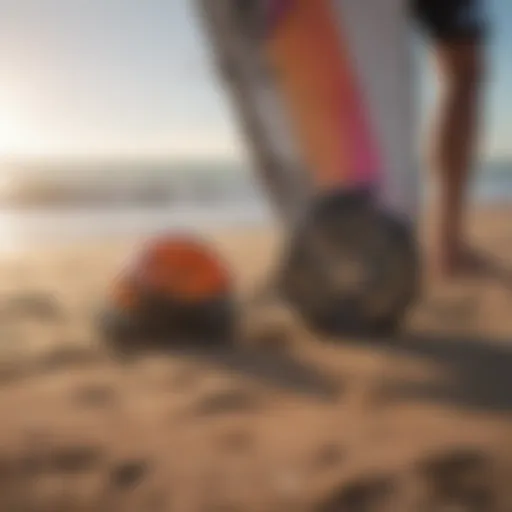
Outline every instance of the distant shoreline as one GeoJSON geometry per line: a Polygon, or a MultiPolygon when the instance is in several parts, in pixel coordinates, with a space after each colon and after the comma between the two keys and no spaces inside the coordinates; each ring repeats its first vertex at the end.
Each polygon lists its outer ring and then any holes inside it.
{"type": "MultiPolygon", "coordinates": [[[[115,209],[130,207],[160,207],[164,208],[183,203],[196,204],[210,203],[216,207],[235,202],[262,200],[264,196],[259,179],[250,170],[248,166],[232,162],[130,162],[55,164],[29,164],[25,167],[21,166],[13,178],[9,179],[9,173],[5,174],[0,189],[0,208],[26,209],[45,208],[96,208],[111,207],[115,209]]],[[[472,196],[475,202],[503,201],[512,200],[512,161],[497,160],[481,166],[480,172],[475,172],[472,187],[472,196]]],[[[430,187],[426,175],[420,187],[422,195],[428,194],[430,187]]]]}

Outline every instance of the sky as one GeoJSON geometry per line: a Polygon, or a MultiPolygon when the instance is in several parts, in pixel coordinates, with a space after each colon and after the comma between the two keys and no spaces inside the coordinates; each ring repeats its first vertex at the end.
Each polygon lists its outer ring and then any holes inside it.
{"type": "MultiPolygon", "coordinates": [[[[162,156],[220,158],[239,158],[241,153],[239,138],[228,102],[214,78],[207,55],[208,48],[195,13],[192,0],[0,0],[0,156],[20,155],[37,156],[162,156]]],[[[487,128],[483,152],[491,158],[512,158],[510,135],[512,124],[512,33],[508,28],[512,20],[512,0],[488,0],[489,15],[493,28],[489,49],[491,78],[486,111],[487,128]]],[[[430,75],[421,74],[425,85],[430,88],[430,75]]]]}

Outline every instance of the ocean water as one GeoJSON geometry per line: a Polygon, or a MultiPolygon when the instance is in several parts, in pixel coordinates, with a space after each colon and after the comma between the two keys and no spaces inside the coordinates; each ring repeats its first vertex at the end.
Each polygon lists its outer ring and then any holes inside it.
{"type": "MultiPolygon", "coordinates": [[[[80,192],[78,196],[70,194],[67,201],[62,201],[46,206],[17,207],[5,206],[0,209],[0,252],[11,252],[44,245],[69,244],[91,240],[97,241],[148,236],[169,230],[191,230],[199,232],[221,227],[262,225],[271,222],[272,217],[270,208],[261,189],[249,172],[231,167],[210,169],[204,165],[178,169],[174,166],[161,166],[149,172],[147,168],[137,174],[136,170],[116,168],[116,173],[93,172],[84,174],[88,178],[81,181],[76,174],[72,181],[75,190],[80,192]],[[111,176],[108,181],[100,176],[111,176]]],[[[486,166],[476,173],[471,192],[472,201],[477,204],[512,203],[512,162],[495,162],[486,166]]],[[[422,183],[423,196],[428,196],[428,186],[422,183]]]]}
{"type": "Polygon", "coordinates": [[[263,202],[251,201],[212,205],[190,204],[163,206],[151,206],[125,205],[114,208],[108,207],[74,207],[0,211],[0,252],[11,252],[45,245],[68,244],[90,240],[99,241],[110,241],[114,239],[130,239],[159,234],[170,230],[191,231],[199,233],[223,227],[261,225],[270,220],[270,211],[263,202]]]}

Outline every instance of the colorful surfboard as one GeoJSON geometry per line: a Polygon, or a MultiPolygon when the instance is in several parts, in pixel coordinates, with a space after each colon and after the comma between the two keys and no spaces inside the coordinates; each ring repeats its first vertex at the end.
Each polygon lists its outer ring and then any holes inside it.
{"type": "MultiPolygon", "coordinates": [[[[409,217],[415,218],[418,201],[416,161],[414,156],[416,124],[413,113],[412,79],[407,11],[407,0],[245,0],[202,0],[202,8],[215,55],[224,72],[223,76],[245,127],[258,169],[281,202],[283,198],[276,189],[296,190],[298,183],[321,187],[371,185],[386,205],[409,217]],[[298,180],[299,170],[307,175],[298,180]]],[[[294,197],[303,198],[304,192],[295,191],[294,197]]]]}
{"type": "MultiPolygon", "coordinates": [[[[415,152],[416,138],[407,0],[199,0],[214,58],[229,94],[233,100],[259,175],[263,178],[275,209],[292,229],[306,231],[295,222],[318,203],[317,198],[337,194],[337,218],[354,216],[354,192],[364,191],[383,216],[393,220],[386,229],[396,221],[405,231],[413,231],[419,208],[415,152]]],[[[319,221],[311,232],[320,232],[328,223],[319,221]]],[[[311,237],[301,243],[302,250],[313,245],[311,237]]],[[[330,233],[331,241],[343,239],[344,235],[330,233]]],[[[333,274],[325,282],[334,282],[333,274]]]]}

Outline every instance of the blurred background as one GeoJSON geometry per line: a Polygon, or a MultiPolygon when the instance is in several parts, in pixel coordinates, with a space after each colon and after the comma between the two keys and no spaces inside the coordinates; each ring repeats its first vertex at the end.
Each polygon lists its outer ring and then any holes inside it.
{"type": "MultiPolygon", "coordinates": [[[[69,241],[73,238],[143,235],[174,226],[197,226],[214,224],[262,222],[269,215],[261,191],[254,181],[236,129],[234,116],[207,59],[208,48],[190,0],[0,0],[0,250],[13,250],[29,243],[69,241]]],[[[512,4],[507,0],[488,0],[489,14],[493,28],[489,48],[491,80],[486,109],[486,132],[479,173],[473,185],[475,202],[499,202],[508,200],[512,193],[512,148],[509,141],[512,112],[510,92],[512,85],[512,36],[507,26],[512,18],[512,4]]],[[[435,88],[420,40],[417,44],[421,112],[427,111],[435,88]]]]}
{"type": "MultiPolygon", "coordinates": [[[[512,234],[510,219],[512,192],[512,58],[512,0],[486,0],[493,29],[489,43],[489,86],[485,109],[486,131],[471,198],[480,206],[472,212],[471,239],[489,254],[489,276],[454,283],[429,280],[400,335],[369,340],[335,339],[309,330],[284,308],[247,303],[240,334],[230,348],[205,342],[205,350],[177,350],[117,363],[109,357],[97,319],[116,300],[111,288],[131,245],[151,234],[174,227],[205,229],[236,278],[236,291],[248,299],[276,260],[277,238],[267,226],[269,211],[237,132],[235,118],[208,59],[208,47],[189,0],[0,0],[0,418],[0,512],[149,511],[323,511],[354,510],[511,512],[512,467],[512,234]]],[[[425,123],[435,89],[422,41],[414,37],[421,117],[425,123]]],[[[426,171],[421,189],[429,190],[426,171]]]]}

